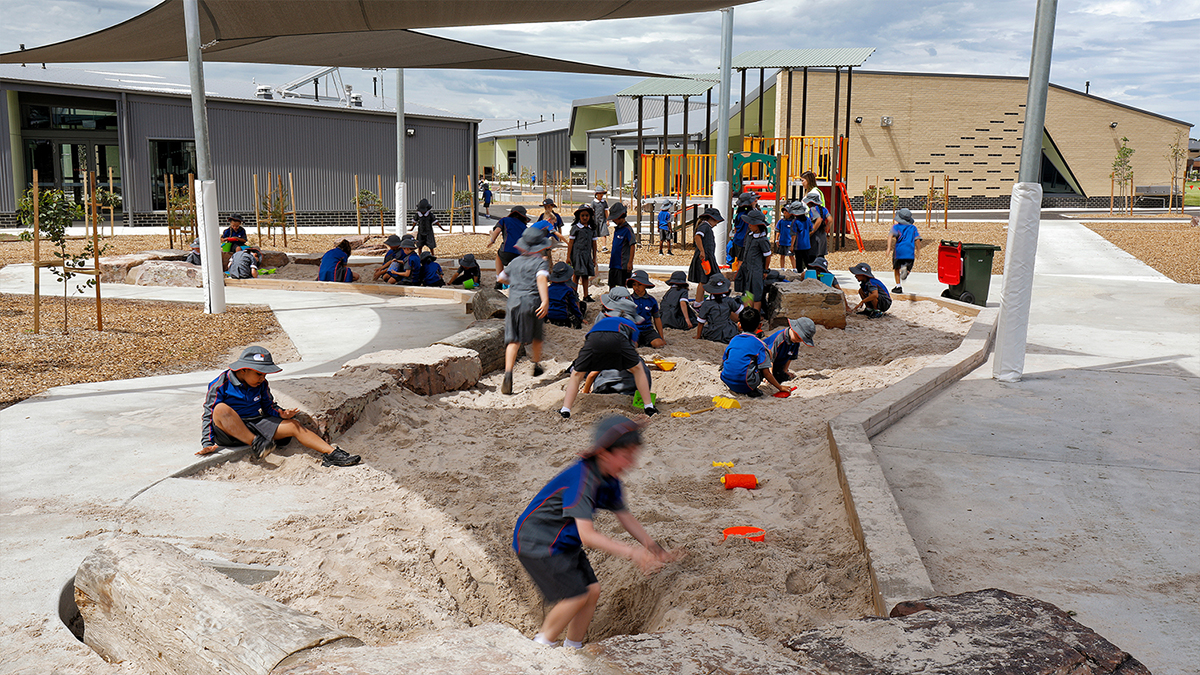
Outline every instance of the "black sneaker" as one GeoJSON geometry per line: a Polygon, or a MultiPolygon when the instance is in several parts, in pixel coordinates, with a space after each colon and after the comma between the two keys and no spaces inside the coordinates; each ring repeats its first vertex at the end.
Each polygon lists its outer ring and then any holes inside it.
{"type": "Polygon", "coordinates": [[[500,282],[496,282],[494,285],[494,289],[498,291],[503,290],[503,284],[500,282]]]}
{"type": "Polygon", "coordinates": [[[507,371],[504,376],[501,388],[501,393],[507,395],[511,395],[513,390],[513,374],[511,371],[507,371]]]}
{"type": "Polygon", "coordinates": [[[891,293],[899,294],[903,294],[903,290],[901,286],[898,285],[891,289],[891,293]]]}
{"type": "Polygon", "coordinates": [[[871,310],[866,316],[870,319],[874,319],[882,317],[884,313],[880,310],[871,310]]]}
{"type": "Polygon", "coordinates": [[[648,418],[658,414],[659,411],[653,406],[644,406],[644,412],[648,418]]]}
{"type": "Polygon", "coordinates": [[[535,363],[533,367],[532,375],[535,377],[541,376],[544,372],[544,370],[540,363],[535,363]]]}
{"type": "Polygon", "coordinates": [[[334,450],[323,457],[322,466],[336,466],[345,467],[357,465],[361,462],[361,457],[357,455],[351,455],[336,445],[334,445],[334,450]]]}
{"type": "Polygon", "coordinates": [[[571,415],[571,411],[563,410],[559,409],[558,414],[564,419],[570,419],[571,415]]]}
{"type": "Polygon", "coordinates": [[[582,302],[586,302],[589,303],[594,302],[594,301],[593,297],[589,294],[582,299],[582,302]]]}
{"type": "Polygon", "coordinates": [[[273,452],[276,446],[273,440],[257,434],[251,444],[251,449],[250,453],[254,459],[258,460],[264,458],[272,452],[273,452]]]}

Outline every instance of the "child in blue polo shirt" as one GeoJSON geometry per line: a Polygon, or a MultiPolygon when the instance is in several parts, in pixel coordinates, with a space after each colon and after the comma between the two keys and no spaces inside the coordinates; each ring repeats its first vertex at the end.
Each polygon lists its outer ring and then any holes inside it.
{"type": "Polygon", "coordinates": [[[617,202],[609,210],[609,216],[613,226],[611,251],[609,265],[609,288],[624,287],[632,274],[635,240],[635,235],[626,220],[627,210],[623,203],[617,202]]]}
{"type": "Polygon", "coordinates": [[[679,559],[687,552],[666,550],[657,544],[627,509],[620,480],[625,471],[635,466],[642,442],[639,425],[622,415],[603,419],[596,427],[592,445],[576,462],[546,484],[531,501],[517,520],[512,544],[520,562],[541,592],[547,603],[554,603],[533,640],[551,647],[566,628],[565,646],[580,649],[600,594],[600,585],[583,548],[599,549],[617,557],[631,560],[646,574],[655,573],[666,563],[679,559]],[[597,510],[612,511],[621,525],[641,546],[632,546],[610,538],[594,530],[593,517],[597,510]]]}
{"type": "Polygon", "coordinates": [[[659,255],[663,255],[663,244],[666,243],[667,249],[666,255],[673,256],[670,230],[672,218],[671,210],[672,206],[669,201],[665,201],[660,209],[657,220],[660,240],[659,245],[659,255]]]}
{"type": "MultiPolygon", "coordinates": [[[[578,394],[580,386],[589,373],[607,370],[626,370],[632,373],[643,401],[653,401],[643,362],[636,349],[639,333],[637,308],[631,299],[620,297],[606,301],[607,311],[592,327],[586,335],[584,344],[570,368],[570,379],[565,388],[564,403],[559,412],[563,418],[570,419],[571,408],[578,394]],[[634,321],[626,317],[635,317],[634,321]]],[[[651,404],[647,404],[643,410],[647,416],[654,416],[659,411],[651,404]]]]}
{"type": "Polygon", "coordinates": [[[648,346],[658,348],[664,345],[661,311],[657,299],[648,294],[647,290],[655,285],[644,270],[637,270],[630,279],[629,286],[633,289],[630,298],[636,306],[638,314],[642,319],[639,331],[638,346],[643,347],[648,346]]]}
{"type": "Polygon", "coordinates": [[[268,374],[281,372],[282,368],[274,364],[272,355],[264,347],[252,346],[245,349],[237,361],[210,383],[203,406],[202,423],[202,448],[196,455],[208,455],[216,452],[222,447],[250,446],[251,456],[260,460],[279,446],[287,445],[293,438],[324,455],[323,466],[353,466],[361,461],[360,456],[350,455],[336,445],[331,445],[294,419],[297,409],[282,410],[275,402],[266,380],[268,374]]]}
{"type": "Polygon", "coordinates": [[[412,285],[420,285],[423,278],[421,259],[416,252],[417,245],[414,238],[406,235],[400,242],[401,255],[393,259],[383,277],[389,284],[412,285]]]}
{"type": "Polygon", "coordinates": [[[445,286],[445,281],[443,275],[443,270],[435,255],[431,252],[426,251],[421,257],[422,271],[422,285],[428,287],[440,287],[445,286]]]}
{"type": "Polygon", "coordinates": [[[738,315],[742,332],[731,339],[723,354],[720,378],[731,391],[753,397],[760,397],[764,394],[757,388],[764,378],[781,393],[790,391],[778,382],[771,371],[772,361],[767,345],[754,333],[758,330],[761,320],[760,312],[752,308],[746,308],[738,315]]]}
{"type": "MultiPolygon", "coordinates": [[[[776,233],[774,245],[774,252],[780,256],[780,269],[785,269],[789,267],[788,257],[792,257],[792,244],[794,224],[794,217],[791,211],[791,205],[785,202],[781,206],[781,218],[776,221],[776,233]]],[[[766,266],[771,269],[771,263],[766,266]]]]}
{"type": "Polygon", "coordinates": [[[578,296],[571,281],[574,274],[573,268],[565,262],[557,262],[551,270],[549,278],[549,309],[546,320],[555,325],[566,327],[581,328],[583,315],[578,296]]]}
{"type": "Polygon", "coordinates": [[[812,224],[808,218],[812,212],[804,202],[796,201],[790,205],[793,221],[792,225],[793,233],[793,240],[792,244],[795,266],[795,270],[800,273],[804,272],[808,263],[816,258],[811,247],[811,236],[812,224]]]}
{"type": "Polygon", "coordinates": [[[874,277],[870,266],[866,263],[860,263],[848,269],[860,283],[859,293],[860,301],[851,311],[865,315],[872,319],[881,317],[891,306],[892,300],[885,284],[874,277]],[[867,307],[859,312],[859,307],[867,307]]]}
{"type": "MultiPolygon", "coordinates": [[[[493,245],[498,237],[503,233],[503,242],[497,253],[495,270],[498,276],[503,271],[505,266],[521,254],[516,247],[516,243],[521,237],[529,222],[526,208],[521,205],[515,205],[509,215],[498,220],[492,231],[488,244],[488,248],[493,245]]],[[[504,284],[498,280],[495,284],[495,290],[501,290],[504,284]]]]}
{"type": "Polygon", "coordinates": [[[788,325],[772,333],[763,339],[770,355],[772,364],[771,371],[777,381],[784,382],[796,377],[790,370],[790,363],[798,357],[800,345],[814,346],[813,337],[815,333],[815,323],[812,319],[805,317],[789,320],[788,325]]]}
{"type": "Polygon", "coordinates": [[[243,226],[243,219],[241,215],[237,214],[231,214],[228,220],[230,225],[222,232],[221,239],[223,252],[228,252],[237,251],[248,242],[248,236],[243,226]]]}
{"type": "Polygon", "coordinates": [[[895,214],[896,221],[891,229],[888,241],[888,247],[893,259],[893,268],[896,284],[891,293],[903,293],[901,283],[912,270],[922,244],[922,239],[909,209],[901,207],[895,214]]]}

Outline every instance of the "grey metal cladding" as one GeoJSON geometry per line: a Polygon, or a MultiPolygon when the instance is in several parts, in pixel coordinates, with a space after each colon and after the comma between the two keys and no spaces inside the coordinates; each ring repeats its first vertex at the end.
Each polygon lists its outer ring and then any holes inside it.
{"type": "Polygon", "coordinates": [[[540,170],[553,179],[558,176],[569,177],[570,168],[569,164],[570,156],[570,137],[568,129],[563,129],[538,135],[537,153],[540,170]]]}
{"type": "Polygon", "coordinates": [[[0,212],[9,213],[16,210],[15,196],[13,192],[14,181],[12,173],[14,162],[14,153],[24,152],[22,148],[15,148],[11,146],[10,135],[7,128],[8,122],[8,98],[6,90],[0,88],[0,118],[6,127],[0,135],[0,212]]]}

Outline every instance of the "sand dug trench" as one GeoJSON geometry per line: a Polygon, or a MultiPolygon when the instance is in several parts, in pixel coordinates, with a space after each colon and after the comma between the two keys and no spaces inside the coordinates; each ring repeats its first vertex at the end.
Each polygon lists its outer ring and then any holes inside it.
{"type": "MultiPolygon", "coordinates": [[[[581,342],[582,333],[548,326],[546,375],[533,380],[528,363],[518,364],[515,396],[499,395],[500,373],[487,376],[475,389],[431,398],[400,390],[371,403],[354,426],[336,441],[363,456],[367,466],[338,470],[325,469],[308,453],[282,452],[261,463],[238,462],[209,470],[203,478],[265,484],[281,482],[331,494],[329,511],[320,517],[291,517],[276,523],[270,544],[228,551],[237,561],[294,567],[257,589],[293,607],[318,614],[372,644],[387,644],[419,633],[499,621],[531,635],[543,616],[540,599],[509,548],[514,519],[541,485],[568,464],[587,443],[593,421],[629,408],[626,396],[582,396],[571,421],[554,414],[561,401],[562,372],[581,342]]],[[[824,444],[824,422],[957,346],[971,321],[929,302],[900,302],[889,317],[872,321],[852,316],[846,331],[818,329],[815,349],[804,349],[794,367],[799,388],[791,399],[741,399],[741,410],[717,410],[684,420],[658,416],[646,431],[640,467],[625,477],[629,505],[651,534],[666,546],[686,546],[692,555],[645,579],[629,562],[590,552],[604,591],[588,639],[712,622],[737,626],[770,644],[804,629],[835,619],[856,618],[870,611],[865,562],[847,524],[834,467],[824,444]],[[711,461],[734,461],[738,472],[755,473],[763,486],[756,491],[722,489],[711,461]],[[768,530],[766,543],[720,540],[723,527],[752,524],[768,530]]],[[[723,346],[668,330],[668,346],[642,354],[660,354],[681,364],[672,373],[655,373],[654,387],[664,411],[706,408],[713,395],[726,393],[714,374],[723,346]]],[[[613,517],[601,513],[596,526],[611,534],[620,530],[613,517]]]]}

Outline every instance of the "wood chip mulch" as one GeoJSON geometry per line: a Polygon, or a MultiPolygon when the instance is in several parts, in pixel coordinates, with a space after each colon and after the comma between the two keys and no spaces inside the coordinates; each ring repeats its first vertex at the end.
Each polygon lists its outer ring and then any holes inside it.
{"type": "Polygon", "coordinates": [[[1087,227],[1156,270],[1179,283],[1200,284],[1200,228],[1187,223],[1145,222],[1122,222],[1118,223],[1086,223],[1087,227]]]}

